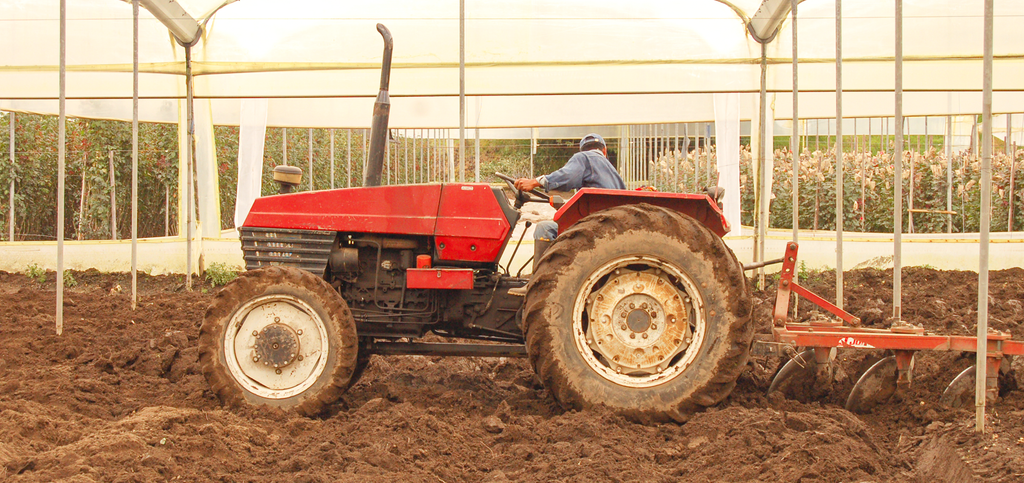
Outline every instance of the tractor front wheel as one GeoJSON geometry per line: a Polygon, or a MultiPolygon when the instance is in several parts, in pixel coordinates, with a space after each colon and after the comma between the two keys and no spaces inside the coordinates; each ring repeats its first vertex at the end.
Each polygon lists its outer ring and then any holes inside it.
{"type": "Polygon", "coordinates": [[[368,361],[359,360],[355,323],[346,303],[329,284],[309,272],[290,267],[269,267],[244,273],[221,289],[210,304],[201,328],[199,343],[201,368],[213,391],[224,403],[274,406],[310,416],[320,413],[348,388],[368,361]]]}
{"type": "Polygon", "coordinates": [[[684,420],[697,409],[717,403],[731,392],[748,356],[752,335],[750,294],[740,264],[722,240],[692,218],[662,207],[640,204],[612,208],[586,217],[560,236],[542,258],[529,286],[525,314],[526,343],[531,361],[544,384],[564,407],[578,409],[601,404],[626,414],[643,418],[684,420]]]}

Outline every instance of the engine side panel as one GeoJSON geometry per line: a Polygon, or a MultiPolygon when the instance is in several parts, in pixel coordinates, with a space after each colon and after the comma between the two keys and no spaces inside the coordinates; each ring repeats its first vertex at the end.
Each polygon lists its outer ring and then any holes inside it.
{"type": "Polygon", "coordinates": [[[446,184],[442,191],[435,232],[435,248],[440,260],[483,262],[494,262],[498,260],[510,232],[511,225],[489,185],[476,183],[477,184],[446,184]]]}
{"type": "Polygon", "coordinates": [[[702,223],[714,233],[721,237],[731,230],[718,204],[705,194],[667,193],[662,192],[615,190],[607,189],[585,188],[578,191],[553,217],[558,224],[559,232],[563,232],[584,217],[592,213],[617,206],[629,204],[646,203],[671,209],[687,215],[702,223]]]}
{"type": "Polygon", "coordinates": [[[430,235],[434,234],[442,187],[441,183],[424,185],[405,185],[353,188],[295,193],[262,197],[255,201],[244,223],[244,227],[255,227],[337,231],[371,233],[384,233],[418,235],[430,235]]]}

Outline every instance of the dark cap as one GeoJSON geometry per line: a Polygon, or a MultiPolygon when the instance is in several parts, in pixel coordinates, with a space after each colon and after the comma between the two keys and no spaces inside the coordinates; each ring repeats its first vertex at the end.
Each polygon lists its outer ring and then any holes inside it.
{"type": "Polygon", "coordinates": [[[606,144],[603,138],[599,135],[595,133],[590,133],[582,138],[579,144],[581,152],[587,146],[595,143],[600,145],[601,148],[605,148],[606,144]]]}

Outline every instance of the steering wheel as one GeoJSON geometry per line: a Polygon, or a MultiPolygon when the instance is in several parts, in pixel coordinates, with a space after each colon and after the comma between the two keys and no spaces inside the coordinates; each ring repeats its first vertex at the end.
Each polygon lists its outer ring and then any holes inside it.
{"type": "Polygon", "coordinates": [[[544,203],[548,202],[550,198],[547,194],[535,189],[526,192],[522,191],[515,187],[515,179],[500,172],[493,173],[499,178],[506,182],[515,194],[515,208],[520,209],[525,202],[537,202],[544,203]]]}

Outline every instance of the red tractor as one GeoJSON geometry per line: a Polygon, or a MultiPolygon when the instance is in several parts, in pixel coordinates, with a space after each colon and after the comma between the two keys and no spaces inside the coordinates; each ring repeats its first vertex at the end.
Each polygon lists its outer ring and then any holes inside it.
{"type": "Polygon", "coordinates": [[[740,263],[721,238],[729,229],[717,202],[708,195],[592,189],[582,189],[556,211],[560,235],[536,262],[531,278],[520,278],[499,264],[525,201],[541,201],[542,192],[518,193],[511,178],[500,175],[515,195],[511,201],[501,189],[478,183],[378,186],[387,124],[387,78],[390,61],[390,34],[378,25],[386,40],[385,67],[374,119],[366,187],[274,195],[257,199],[239,232],[248,271],[219,291],[205,315],[199,340],[201,368],[215,393],[226,403],[276,406],[312,416],[325,410],[358,380],[373,355],[528,356],[542,383],[564,407],[579,409],[601,404],[635,417],[678,420],[729,395],[748,357],[753,334],[750,291],[740,263]],[[528,284],[526,299],[509,294],[507,290],[528,284]],[[431,333],[452,342],[422,342],[431,333]]]}

